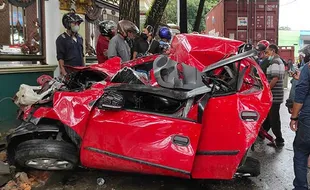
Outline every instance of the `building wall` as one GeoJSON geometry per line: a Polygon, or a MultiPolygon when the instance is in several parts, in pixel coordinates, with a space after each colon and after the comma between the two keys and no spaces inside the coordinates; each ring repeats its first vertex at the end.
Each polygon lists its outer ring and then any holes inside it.
{"type": "MultiPolygon", "coordinates": [[[[61,13],[59,7],[59,1],[57,0],[48,0],[50,1],[45,1],[45,12],[46,32],[46,57],[47,63],[53,65],[57,65],[58,63],[56,57],[56,44],[55,42],[62,29],[61,17],[61,13]]],[[[54,74],[57,76],[59,75],[59,70],[57,67],[54,74]]]]}
{"type": "Polygon", "coordinates": [[[289,31],[279,30],[279,41],[278,45],[281,46],[294,46],[295,48],[295,57],[298,57],[298,51],[300,48],[300,31],[289,31]]]}
{"type": "Polygon", "coordinates": [[[301,30],[300,33],[300,48],[302,48],[307,45],[310,45],[310,31],[308,30],[301,30]]]}

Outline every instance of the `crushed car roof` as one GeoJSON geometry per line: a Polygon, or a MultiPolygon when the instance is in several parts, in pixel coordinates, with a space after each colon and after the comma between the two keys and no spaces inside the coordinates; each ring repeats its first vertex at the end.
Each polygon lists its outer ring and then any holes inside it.
{"type": "Polygon", "coordinates": [[[244,44],[244,42],[239,41],[226,38],[215,37],[207,35],[195,34],[179,34],[174,37],[171,44],[171,57],[178,62],[183,62],[187,64],[195,67],[201,71],[207,66],[226,58],[233,54],[234,55],[236,54],[240,45],[244,44]]]}

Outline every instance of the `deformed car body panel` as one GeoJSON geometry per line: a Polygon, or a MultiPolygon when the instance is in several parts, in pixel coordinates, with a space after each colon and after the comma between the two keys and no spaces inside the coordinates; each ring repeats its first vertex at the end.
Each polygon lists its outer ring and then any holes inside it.
{"type": "Polygon", "coordinates": [[[33,113],[32,117],[38,119],[47,118],[57,120],[63,124],[71,128],[82,138],[83,138],[86,127],[90,114],[90,112],[98,99],[100,98],[103,93],[103,88],[104,90],[105,85],[101,83],[97,83],[89,89],[84,91],[78,92],[63,92],[59,91],[54,93],[53,102],[53,107],[41,107],[37,108],[35,112],[33,113]]]}
{"type": "Polygon", "coordinates": [[[113,169],[134,172],[179,176],[190,175],[194,161],[201,129],[201,124],[185,120],[140,112],[125,110],[116,112],[94,109],[88,125],[88,129],[83,142],[81,152],[81,161],[83,165],[93,168],[113,169]],[[132,162],[124,157],[134,159],[140,162],[139,168],[132,162]],[[187,140],[183,145],[181,141],[176,143],[178,137],[183,138],[187,140]],[[101,152],[108,152],[110,155],[105,154],[101,152]],[[113,154],[118,156],[111,156],[113,154]]]}
{"type": "MultiPolygon", "coordinates": [[[[256,139],[261,125],[267,116],[272,102],[272,96],[270,91],[268,82],[259,66],[251,59],[242,60],[243,64],[248,64],[256,68],[259,78],[261,78],[262,85],[262,89],[250,89],[256,86],[252,86],[251,88],[245,87],[235,94],[226,96],[210,98],[203,116],[204,118],[201,135],[194,166],[192,173],[192,178],[213,179],[231,179],[235,174],[242,159],[256,139]],[[242,120],[242,113],[246,112],[257,114],[257,119],[253,120],[242,120]]],[[[248,74],[245,78],[250,76],[248,74]]],[[[244,83],[243,86],[248,85],[244,83]]]]}
{"type": "MultiPolygon", "coordinates": [[[[262,122],[266,117],[271,105],[271,95],[268,83],[263,73],[255,61],[248,57],[234,63],[238,67],[237,74],[244,69],[244,75],[237,75],[236,80],[240,81],[240,89],[227,94],[210,95],[208,90],[205,95],[191,100],[193,104],[189,106],[185,117],[175,114],[148,112],[139,110],[139,102],[134,102],[134,109],[118,108],[113,110],[99,109],[96,103],[107,90],[122,91],[120,85],[116,85],[109,81],[95,83],[88,89],[80,91],[59,91],[54,93],[52,107],[38,107],[32,114],[29,110],[24,113],[24,119],[31,117],[37,119],[48,118],[57,120],[74,130],[80,137],[82,142],[80,152],[80,159],[83,166],[94,168],[143,173],[165,175],[188,178],[221,179],[231,179],[236,172],[242,159],[256,138],[262,122]],[[253,84],[252,68],[256,69],[255,77],[260,78],[261,89],[253,84]],[[250,119],[243,119],[242,113],[258,114],[250,119]]],[[[185,63],[195,67],[200,71],[207,67],[216,66],[218,61],[235,53],[242,42],[226,39],[194,35],[182,34],[176,36],[172,43],[172,53],[170,57],[180,63],[185,63]]],[[[153,56],[126,63],[122,66],[117,58],[109,61],[118,68],[108,68],[110,78],[123,67],[128,66],[133,67],[154,61],[158,56],[153,56]]],[[[94,65],[86,69],[105,72],[108,61],[103,64],[94,65]]],[[[152,70],[148,88],[158,88],[152,70]]],[[[194,97],[182,96],[183,100],[179,100],[180,105],[194,97]]],[[[169,98],[178,99],[171,96],[167,96],[163,93],[161,97],[165,101],[169,98]]],[[[139,93],[148,93],[147,91],[139,92],[136,87],[130,90],[139,93]]],[[[222,61],[221,67],[231,63],[222,61]]],[[[155,93],[149,95],[161,95],[155,93]]],[[[140,101],[139,96],[135,100],[140,101]]],[[[81,70],[87,68],[77,68],[81,70]]]]}
{"type": "Polygon", "coordinates": [[[237,54],[238,48],[244,42],[229,39],[225,38],[215,37],[205,35],[189,34],[181,34],[175,36],[172,41],[171,46],[171,58],[176,61],[180,63],[184,63],[194,67],[201,71],[207,66],[217,62],[225,58],[237,54]]]}

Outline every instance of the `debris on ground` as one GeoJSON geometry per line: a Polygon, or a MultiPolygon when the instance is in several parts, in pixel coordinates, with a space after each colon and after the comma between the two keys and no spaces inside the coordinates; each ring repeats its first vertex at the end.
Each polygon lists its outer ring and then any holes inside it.
{"type": "Polygon", "coordinates": [[[105,180],[102,178],[97,178],[97,183],[100,187],[101,186],[105,184],[105,180]]]}
{"type": "Polygon", "coordinates": [[[20,172],[16,174],[14,179],[9,181],[2,189],[3,190],[30,190],[33,188],[41,187],[44,186],[49,177],[48,172],[34,171],[28,173],[28,175],[24,172],[20,172]]]}
{"type": "Polygon", "coordinates": [[[14,179],[9,181],[3,188],[3,190],[31,190],[31,182],[28,177],[26,173],[22,172],[16,174],[14,179]]]}
{"type": "Polygon", "coordinates": [[[51,176],[52,173],[48,171],[38,171],[34,170],[29,172],[28,173],[28,174],[30,177],[35,179],[39,184],[43,186],[44,185],[45,185],[51,176]]]}

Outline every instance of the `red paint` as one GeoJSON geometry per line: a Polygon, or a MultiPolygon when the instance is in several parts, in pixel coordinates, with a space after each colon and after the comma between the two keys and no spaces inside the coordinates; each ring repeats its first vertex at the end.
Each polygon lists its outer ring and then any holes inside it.
{"type": "Polygon", "coordinates": [[[66,67],[73,71],[91,70],[94,70],[107,74],[109,80],[115,73],[121,69],[121,60],[119,57],[115,57],[108,60],[102,64],[93,64],[89,66],[82,67],[78,67],[64,66],[66,67]]]}
{"type": "MultiPolygon", "coordinates": [[[[192,173],[193,178],[212,179],[231,179],[236,171],[241,160],[246,152],[254,142],[258,134],[260,127],[267,115],[271,104],[271,95],[268,83],[260,67],[253,61],[253,60],[247,59],[242,63],[246,65],[251,65],[256,68],[264,86],[264,90],[259,90],[252,92],[248,91],[251,89],[245,87],[246,84],[243,85],[243,90],[236,94],[222,97],[211,98],[205,111],[202,129],[198,151],[208,151],[217,150],[230,151],[237,150],[241,151],[236,155],[226,156],[198,156],[197,155],[192,173]],[[254,111],[258,112],[260,116],[258,122],[245,122],[240,119],[240,113],[243,111],[254,111]]],[[[247,79],[252,77],[246,76],[247,79]]]]}
{"type": "Polygon", "coordinates": [[[206,33],[212,35],[217,35],[223,37],[231,38],[249,43],[256,44],[261,40],[267,40],[273,43],[278,44],[278,34],[279,12],[279,0],[256,0],[258,1],[250,0],[221,0],[206,16],[206,33]]]}
{"type": "MultiPolygon", "coordinates": [[[[85,129],[90,115],[90,112],[94,105],[94,102],[100,98],[103,93],[103,88],[106,86],[100,83],[93,85],[90,89],[80,92],[55,92],[53,99],[53,108],[45,107],[41,107],[36,110],[33,115],[34,118],[48,118],[58,120],[64,124],[74,129],[80,137],[84,136],[85,129]]],[[[23,115],[25,119],[28,115],[29,111],[23,115]]]]}
{"type": "Polygon", "coordinates": [[[238,46],[242,45],[242,42],[225,38],[219,38],[203,35],[187,35],[181,34],[174,37],[171,44],[171,58],[181,63],[183,62],[189,65],[196,67],[201,72],[205,67],[222,59],[232,54],[235,54],[238,46]]]}
{"type": "Polygon", "coordinates": [[[153,55],[145,57],[141,57],[134,60],[126,61],[128,62],[123,62],[121,65],[122,68],[127,67],[132,67],[142,64],[149,62],[153,62],[159,55],[155,54],[157,55],[153,55]]]}
{"type": "MultiPolygon", "coordinates": [[[[81,151],[81,161],[84,166],[106,169],[114,168],[121,171],[123,167],[123,160],[116,158],[111,158],[106,161],[98,161],[97,157],[93,157],[94,154],[84,148],[88,147],[92,147],[96,148],[120,155],[153,163],[189,172],[190,173],[192,169],[201,129],[201,124],[184,120],[177,119],[149,114],[127,111],[112,112],[95,109],[92,114],[82,146],[81,151]],[[172,143],[172,139],[176,134],[186,136],[190,138],[190,144],[186,147],[179,146],[172,143]]],[[[129,167],[125,166],[127,171],[144,173],[144,166],[137,167],[133,167],[128,163],[129,167]]],[[[159,169],[152,173],[165,175],[167,171],[164,169],[159,169]]]]}
{"type": "MultiPolygon", "coordinates": [[[[53,97],[53,108],[41,107],[34,114],[34,118],[50,118],[58,120],[70,127],[81,137],[82,141],[80,152],[80,161],[83,166],[91,168],[172,176],[186,178],[219,179],[232,179],[243,157],[255,140],[262,123],[266,117],[271,105],[271,95],[267,80],[259,67],[254,60],[248,58],[241,61],[240,70],[248,66],[243,80],[251,83],[255,81],[251,73],[255,67],[263,86],[262,90],[244,82],[240,91],[231,95],[212,97],[204,110],[202,124],[197,122],[198,108],[197,102],[193,105],[188,114],[187,119],[175,118],[154,113],[145,113],[140,111],[124,110],[115,111],[101,110],[94,106],[94,102],[100,98],[104,92],[105,87],[112,85],[109,81],[105,84],[97,83],[87,90],[79,92],[56,92],[53,97]],[[240,115],[244,111],[251,111],[259,113],[258,121],[242,121],[240,115]],[[196,155],[198,153],[212,151],[238,151],[237,155],[196,155]],[[171,141],[177,135],[188,137],[189,141],[188,146],[180,146],[171,141]],[[88,149],[93,148],[103,152],[99,153],[88,149]],[[117,154],[116,157],[107,154],[117,154]]],[[[198,35],[181,35],[174,38],[173,43],[173,52],[171,56],[181,62],[196,66],[200,71],[205,66],[230,55],[236,51],[241,42],[198,35]]],[[[125,63],[128,65],[134,66],[154,60],[156,56],[125,63]]],[[[100,63],[87,68],[101,71],[106,71],[100,63]]],[[[151,80],[148,82],[156,88],[157,84],[151,70],[151,80]]],[[[120,66],[118,60],[112,60],[110,64],[120,66]]],[[[111,74],[117,69],[109,68],[111,74]]]]}

